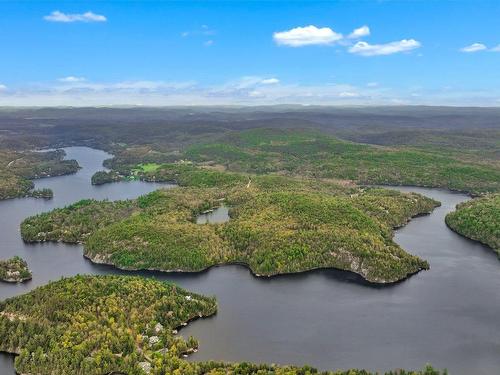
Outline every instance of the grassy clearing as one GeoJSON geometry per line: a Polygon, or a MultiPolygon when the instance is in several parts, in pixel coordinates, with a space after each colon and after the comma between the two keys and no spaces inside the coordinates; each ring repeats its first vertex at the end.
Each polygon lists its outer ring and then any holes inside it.
{"type": "Polygon", "coordinates": [[[154,163],[149,163],[141,164],[143,163],[139,164],[138,164],[136,169],[134,169],[134,171],[139,172],[147,172],[145,173],[151,172],[155,172],[160,166],[160,164],[154,163]]]}

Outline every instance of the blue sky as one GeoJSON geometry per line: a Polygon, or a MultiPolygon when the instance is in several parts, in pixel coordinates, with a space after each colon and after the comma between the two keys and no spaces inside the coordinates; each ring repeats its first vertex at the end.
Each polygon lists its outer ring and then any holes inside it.
{"type": "Polygon", "coordinates": [[[127,104],[150,105],[207,104],[274,104],[287,103],[347,105],[412,104],[473,105],[500,106],[500,1],[366,1],[203,1],[121,1],[0,1],[0,105],[110,105],[127,104]]]}

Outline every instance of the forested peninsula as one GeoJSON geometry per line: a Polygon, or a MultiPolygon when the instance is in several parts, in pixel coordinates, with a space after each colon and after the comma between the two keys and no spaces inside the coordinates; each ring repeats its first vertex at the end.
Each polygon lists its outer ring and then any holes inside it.
{"type": "Polygon", "coordinates": [[[500,259],[500,194],[491,194],[484,197],[474,199],[458,205],[456,211],[449,213],[446,217],[446,223],[451,229],[460,234],[471,239],[478,241],[492,248],[497,253],[500,259]]]}
{"type": "Polygon", "coordinates": [[[0,200],[12,198],[32,196],[30,197],[50,199],[54,195],[50,189],[33,190],[34,186],[33,179],[69,174],[77,172],[79,168],[77,160],[64,160],[65,154],[64,150],[59,150],[43,152],[23,151],[18,151],[7,149],[0,149],[0,200]]]}
{"type": "MultiPolygon", "coordinates": [[[[228,364],[214,361],[197,363],[187,362],[183,357],[198,349],[198,341],[191,336],[187,341],[178,335],[178,330],[193,320],[215,314],[218,308],[215,299],[192,293],[174,285],[146,278],[125,276],[75,276],[41,286],[27,294],[9,299],[0,303],[0,350],[16,354],[15,367],[17,372],[23,374],[59,374],[92,375],[113,374],[142,375],[146,374],[157,375],[173,374],[178,375],[222,375],[229,374],[252,375],[376,375],[368,371],[360,370],[321,372],[308,366],[302,367],[267,365],[256,365],[248,363],[228,364]]],[[[385,375],[447,375],[428,366],[423,371],[411,371],[399,370],[389,372],[385,375]]]]}
{"type": "Polygon", "coordinates": [[[362,188],[337,181],[301,179],[278,176],[253,176],[202,169],[190,166],[173,164],[162,167],[161,173],[185,186],[172,189],[160,190],[141,197],[137,200],[112,202],[87,200],[26,219],[21,226],[22,237],[27,242],[46,241],[84,242],[84,256],[95,262],[109,264],[124,269],[140,269],[197,272],[215,265],[238,263],[247,265],[255,275],[263,276],[300,272],[321,268],[334,268],[355,272],[372,283],[387,283],[399,281],[429,266],[427,262],[404,251],[393,240],[393,228],[404,225],[411,217],[431,212],[439,203],[417,194],[407,194],[384,189],[362,188]],[[218,224],[196,224],[196,215],[223,204],[230,208],[230,221],[218,224]]]}

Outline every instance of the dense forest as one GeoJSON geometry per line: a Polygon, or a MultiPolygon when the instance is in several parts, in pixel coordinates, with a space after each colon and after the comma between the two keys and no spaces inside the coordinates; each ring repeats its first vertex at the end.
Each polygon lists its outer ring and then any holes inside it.
{"type": "Polygon", "coordinates": [[[30,272],[27,262],[21,258],[16,256],[7,260],[0,260],[0,280],[7,282],[23,282],[28,280],[32,278],[31,270],[30,272]]]}
{"type": "Polygon", "coordinates": [[[90,199],[86,200],[82,200],[64,208],[54,210],[49,213],[43,213],[33,217],[25,219],[21,225],[21,234],[25,242],[52,241],[62,241],[70,243],[74,243],[83,242],[89,235],[100,227],[104,227],[126,218],[139,210],[139,207],[136,201],[98,201],[90,199]]]}
{"type": "Polygon", "coordinates": [[[192,338],[186,341],[175,333],[177,329],[193,319],[214,314],[216,310],[216,303],[214,299],[193,294],[172,285],[144,278],[111,276],[104,277],[88,276],[79,276],[69,279],[64,279],[39,288],[25,295],[9,299],[0,304],[0,346],[2,350],[18,354],[15,363],[18,373],[45,374],[101,374],[115,372],[130,374],[143,374],[142,366],[154,366],[157,374],[161,366],[156,363],[158,357],[177,357],[195,350],[199,344],[192,338]]]}
{"type": "MultiPolygon", "coordinates": [[[[198,348],[198,342],[191,336],[187,341],[177,334],[178,330],[192,320],[215,314],[217,307],[215,299],[191,293],[174,285],[146,278],[122,276],[78,276],[59,280],[38,288],[27,294],[9,299],[0,303],[0,350],[17,354],[15,365],[17,373],[46,375],[53,374],[96,375],[116,373],[131,375],[153,374],[194,375],[210,374],[215,375],[231,374],[250,375],[375,375],[363,370],[320,372],[310,367],[279,367],[274,365],[230,364],[216,362],[194,363],[188,362],[182,358],[198,348]]],[[[446,375],[429,367],[417,372],[400,370],[386,373],[386,375],[446,375]]]]}
{"type": "Polygon", "coordinates": [[[74,173],[80,168],[76,160],[63,160],[65,155],[64,151],[60,150],[44,152],[19,151],[0,149],[0,200],[5,199],[18,197],[31,196],[37,198],[52,198],[52,193],[51,189],[34,190],[33,179],[74,173]]]}
{"type": "Polygon", "coordinates": [[[449,227],[458,233],[462,235],[487,245],[497,252],[500,258],[500,194],[492,194],[481,198],[477,198],[463,203],[457,206],[457,210],[451,213],[446,216],[446,222],[449,227]]]}
{"type": "Polygon", "coordinates": [[[91,184],[94,185],[101,185],[107,183],[122,181],[123,177],[119,175],[116,171],[97,171],[91,178],[91,184]]]}
{"type": "Polygon", "coordinates": [[[140,269],[200,271],[213,265],[229,263],[244,263],[256,274],[268,276],[331,267],[355,272],[370,282],[384,283],[397,281],[428,267],[427,262],[405,252],[392,240],[393,228],[403,225],[413,216],[430,212],[439,203],[416,194],[407,194],[381,189],[365,189],[332,181],[319,182],[312,180],[273,176],[250,177],[233,173],[210,171],[193,167],[172,165],[156,171],[183,183],[184,187],[153,192],[134,201],[104,202],[82,201],[68,207],[26,219],[20,227],[24,241],[48,241],[85,242],[84,254],[95,262],[112,264],[123,269],[140,269]],[[197,214],[223,204],[230,206],[230,220],[226,223],[202,225],[196,224],[197,214]]]}
{"type": "Polygon", "coordinates": [[[273,173],[320,178],[333,178],[353,181],[364,184],[401,185],[410,185],[430,187],[442,187],[477,194],[494,191],[500,191],[500,169],[493,164],[459,160],[451,155],[437,151],[421,150],[413,148],[384,148],[350,142],[315,132],[301,130],[263,129],[252,129],[226,135],[214,142],[191,145],[178,155],[158,153],[148,149],[128,148],[119,152],[114,160],[106,164],[125,177],[136,176],[159,180],[155,170],[138,169],[136,163],[167,163],[173,160],[189,162],[205,167],[240,172],[259,174],[273,173]]]}
{"type": "Polygon", "coordinates": [[[363,183],[429,186],[464,191],[476,195],[500,190],[500,110],[493,108],[392,107],[356,108],[273,106],[249,108],[205,107],[129,109],[97,108],[61,109],[50,108],[10,110],[0,111],[0,149],[24,150],[36,147],[59,147],[84,144],[111,152],[117,156],[106,164],[116,172],[97,175],[93,182],[98,184],[124,178],[133,178],[139,165],[158,164],[185,161],[236,171],[259,173],[277,172],[295,175],[347,179],[363,183]]]}
{"type": "Polygon", "coordinates": [[[267,129],[257,129],[242,132],[224,137],[220,142],[191,146],[184,152],[187,159],[202,163],[211,163],[223,166],[231,170],[261,173],[280,172],[324,178],[337,178],[351,180],[365,184],[408,185],[435,187],[443,187],[453,190],[465,191],[476,194],[488,191],[500,191],[500,170],[486,164],[459,161],[452,157],[435,151],[431,152],[408,148],[383,148],[349,142],[316,133],[267,129]]]}

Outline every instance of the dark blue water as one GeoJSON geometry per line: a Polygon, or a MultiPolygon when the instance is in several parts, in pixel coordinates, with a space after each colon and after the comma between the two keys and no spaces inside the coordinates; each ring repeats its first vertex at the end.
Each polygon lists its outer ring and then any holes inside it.
{"type": "MultiPolygon", "coordinates": [[[[184,335],[192,335],[200,339],[200,349],[190,360],[215,360],[310,364],[322,369],[357,368],[380,370],[399,368],[420,368],[428,362],[439,368],[448,368],[453,375],[500,375],[500,324],[498,318],[500,303],[500,263],[491,249],[463,238],[448,229],[444,223],[444,216],[467,196],[434,189],[401,188],[401,190],[416,191],[441,201],[442,205],[430,215],[417,218],[396,233],[396,241],[406,250],[429,260],[432,268],[393,286],[375,288],[362,284],[354,274],[337,271],[318,271],[297,275],[272,278],[254,278],[245,267],[237,266],[216,267],[200,274],[169,274],[142,272],[130,273],[172,281],[194,291],[217,296],[220,310],[215,317],[194,322],[180,332],[184,335]]],[[[33,272],[33,281],[20,285],[0,284],[0,299],[24,293],[41,284],[77,273],[107,274],[112,273],[127,273],[107,266],[95,265],[83,258],[81,247],[62,244],[24,245],[19,234],[19,223],[27,216],[71,203],[82,198],[111,199],[131,198],[156,189],[159,185],[138,182],[110,184],[97,187],[90,185],[90,177],[110,155],[86,148],[68,148],[68,157],[77,159],[84,168],[75,175],[39,180],[36,187],[51,187],[55,194],[54,200],[19,199],[0,202],[0,258],[19,255],[27,260],[33,272]]],[[[13,374],[13,356],[1,355],[0,360],[0,374],[13,374]]]]}

